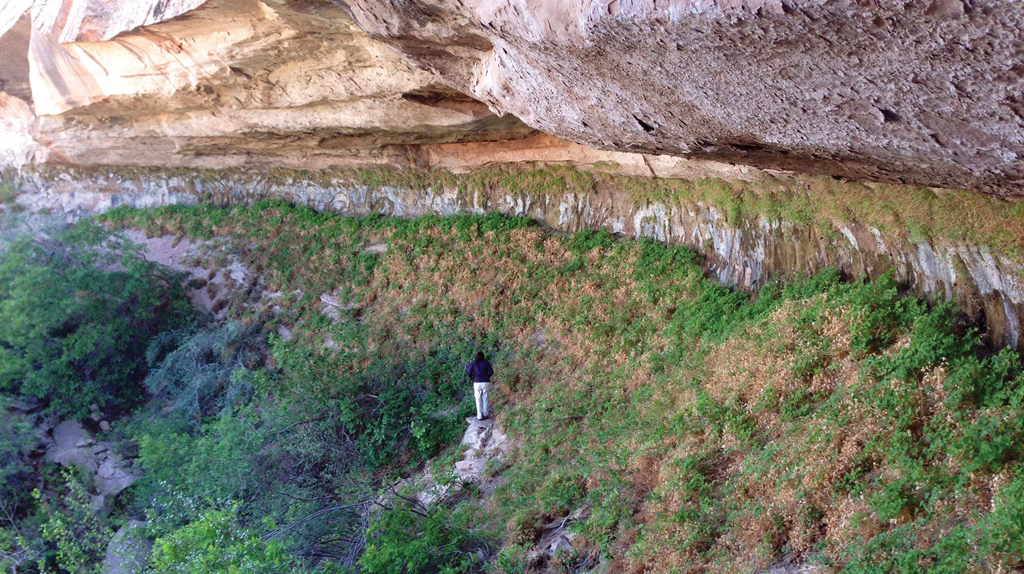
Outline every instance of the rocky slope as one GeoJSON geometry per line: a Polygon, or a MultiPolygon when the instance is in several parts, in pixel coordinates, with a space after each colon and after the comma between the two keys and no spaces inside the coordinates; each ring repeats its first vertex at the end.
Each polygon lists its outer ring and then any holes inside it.
{"type": "Polygon", "coordinates": [[[183,165],[217,167],[261,164],[313,168],[374,164],[405,166],[481,164],[523,137],[532,144],[510,146],[515,160],[583,162],[599,150],[693,158],[840,175],[870,181],[904,181],[1017,196],[1024,173],[1019,35],[1024,15],[1015,3],[998,0],[967,4],[957,0],[818,3],[806,0],[724,2],[588,1],[310,0],[188,0],[130,3],[113,0],[19,1],[0,6],[0,42],[7,57],[0,65],[0,161],[7,165],[38,161],[93,165],[183,165]],[[537,139],[537,131],[557,136],[537,139]]]}
{"type": "Polygon", "coordinates": [[[496,212],[533,218],[550,228],[568,232],[590,229],[690,246],[704,254],[707,270],[722,282],[752,292],[772,279],[836,268],[848,276],[877,278],[889,270],[902,285],[934,302],[951,301],[996,344],[1022,345],[1020,316],[1024,316],[1024,274],[1020,261],[1021,227],[1014,223],[1019,216],[1002,201],[963,193],[917,191],[896,186],[871,187],[835,182],[828,188],[809,178],[778,178],[762,175],[744,185],[705,181],[645,188],[643,178],[616,177],[570,170],[521,170],[507,166],[461,176],[440,174],[437,179],[389,179],[386,173],[305,172],[281,170],[271,173],[243,171],[136,170],[132,172],[93,170],[25,171],[11,181],[23,193],[14,200],[22,208],[61,214],[69,218],[105,212],[115,206],[150,207],[208,202],[220,205],[250,205],[262,199],[281,199],[320,210],[352,215],[382,214],[401,217],[496,212]],[[759,196],[775,214],[737,203],[739,198],[759,196]],[[901,207],[888,206],[885,199],[866,204],[864,198],[885,195],[901,207]]]}

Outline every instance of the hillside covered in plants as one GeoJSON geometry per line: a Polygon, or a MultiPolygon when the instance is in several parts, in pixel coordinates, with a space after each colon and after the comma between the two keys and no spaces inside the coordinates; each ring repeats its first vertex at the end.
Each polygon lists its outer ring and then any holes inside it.
{"type": "Polygon", "coordinates": [[[1004,572],[1024,569],[1024,379],[1018,352],[981,347],[978,331],[943,305],[932,307],[904,293],[890,276],[871,282],[830,272],[772,282],[751,297],[707,278],[695,251],[648,240],[626,240],[605,232],[554,234],[525,219],[496,215],[417,218],[344,217],[266,200],[253,206],[116,209],[93,221],[5,238],[0,266],[0,391],[10,413],[2,428],[0,564],[9,572],[89,572],[107,563],[111,538],[131,520],[139,541],[153,543],[135,570],[161,572],[359,572],[372,573],[585,572],[756,572],[804,567],[813,572],[1004,572]],[[94,431],[130,461],[139,478],[97,513],[89,477],[42,458],[31,426],[44,417],[83,418],[92,410],[113,413],[113,424],[94,431]],[[462,367],[480,349],[495,363],[494,424],[509,438],[507,453],[484,466],[484,482],[464,484],[454,470],[474,400],[462,367]],[[207,278],[190,278],[149,261],[121,234],[128,231],[202,246],[186,265],[209,271],[207,278]],[[209,287],[217,276],[226,277],[210,312],[188,306],[187,292],[209,287]],[[569,542],[552,551],[541,543],[552,530],[569,542]],[[425,499],[422,477],[450,494],[425,499]],[[236,281],[233,264],[250,272],[236,281]]]}

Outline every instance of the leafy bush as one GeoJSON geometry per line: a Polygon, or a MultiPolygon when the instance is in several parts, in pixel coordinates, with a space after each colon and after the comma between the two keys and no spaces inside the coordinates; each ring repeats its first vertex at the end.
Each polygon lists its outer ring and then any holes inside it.
{"type": "Polygon", "coordinates": [[[137,403],[143,392],[138,383],[145,372],[144,353],[149,340],[163,329],[181,324],[189,315],[187,302],[181,295],[176,276],[143,259],[131,242],[90,223],[83,223],[52,238],[24,236],[10,244],[0,259],[0,391],[35,397],[48,401],[50,411],[65,416],[85,416],[91,403],[126,405],[137,403]]]}
{"type": "Polygon", "coordinates": [[[991,540],[995,550],[1010,566],[1018,568],[1024,565],[1024,558],[1021,554],[1024,547],[1024,476],[1017,476],[998,492],[995,508],[989,520],[992,529],[991,540]]]}
{"type": "Polygon", "coordinates": [[[259,452],[265,443],[266,432],[252,427],[251,411],[239,413],[227,413],[207,422],[199,433],[190,425],[175,426],[175,418],[152,421],[137,439],[139,444],[139,464],[147,471],[139,488],[144,489],[147,509],[154,513],[153,518],[175,525],[188,518],[188,512],[183,513],[175,504],[183,499],[198,508],[212,507],[230,500],[247,499],[266,477],[260,470],[259,452]]]}
{"type": "Polygon", "coordinates": [[[90,495],[78,477],[69,471],[64,471],[66,494],[61,498],[46,496],[38,490],[33,492],[48,520],[42,525],[42,537],[56,548],[50,557],[60,569],[70,572],[87,572],[103,557],[107,544],[113,533],[99,516],[92,503],[90,495]]]}
{"type": "MultiPolygon", "coordinates": [[[[287,385],[298,391],[303,411],[311,418],[328,415],[339,424],[369,466],[400,468],[407,463],[418,464],[454,441],[464,429],[464,418],[471,411],[470,396],[471,386],[465,383],[462,365],[470,352],[453,350],[467,348],[466,344],[439,345],[426,353],[406,352],[359,354],[360,370],[340,378],[331,375],[352,358],[332,359],[297,342],[277,341],[271,349],[287,385]]],[[[359,345],[366,333],[357,331],[346,334],[335,333],[340,344],[359,345]]]]}
{"type": "Polygon", "coordinates": [[[40,441],[26,418],[16,413],[8,412],[8,401],[0,397],[0,414],[4,415],[0,423],[0,508],[6,509],[10,512],[26,499],[31,490],[30,486],[34,473],[28,454],[40,441]]]}
{"type": "Polygon", "coordinates": [[[154,544],[152,562],[154,569],[158,572],[172,574],[206,574],[212,572],[219,572],[231,574],[275,574],[295,569],[297,565],[293,561],[284,545],[274,540],[266,541],[252,532],[238,525],[236,518],[236,508],[206,512],[193,522],[157,539],[154,544]]]}
{"type": "Polygon", "coordinates": [[[439,508],[429,512],[403,505],[381,510],[375,514],[367,531],[367,544],[365,552],[359,561],[360,570],[367,574],[462,574],[480,571],[489,550],[488,542],[466,529],[455,525],[451,514],[439,508]]]}

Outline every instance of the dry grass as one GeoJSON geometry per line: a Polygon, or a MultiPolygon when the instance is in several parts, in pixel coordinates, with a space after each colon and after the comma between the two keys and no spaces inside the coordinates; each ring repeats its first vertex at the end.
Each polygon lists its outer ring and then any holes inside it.
{"type": "MultiPolygon", "coordinates": [[[[841,566],[852,561],[870,539],[914,524],[913,546],[934,548],[954,526],[979,523],[998,506],[999,495],[1018,470],[973,473],[966,488],[925,485],[930,476],[961,477],[964,460],[949,452],[903,460],[900,448],[920,449],[926,435],[942,423],[954,434],[998,410],[952,406],[948,400],[951,363],[935,361],[904,376],[876,379],[866,364],[899,360],[917,344],[908,327],[891,326],[893,336],[877,349],[857,348],[857,336],[871,310],[845,294],[855,287],[827,286],[815,294],[786,296],[760,314],[723,328],[716,337],[686,334],[695,301],[712,289],[697,273],[670,273],[648,279],[636,270],[673,255],[673,248],[659,246],[652,261],[640,242],[576,249],[569,238],[551,236],[533,227],[491,232],[434,225],[411,236],[386,227],[364,230],[358,239],[390,244],[363,286],[354,288],[341,279],[361,253],[343,238],[311,267],[273,267],[271,246],[290,237],[317,238],[279,222],[248,252],[250,267],[264,265],[275,282],[313,285],[317,291],[347,292],[360,305],[369,348],[385,353],[411,348],[427,353],[440,336],[487,342],[505,351],[493,400],[507,431],[517,440],[493,511],[511,540],[527,544],[536,542],[542,524],[573,508],[591,508],[575,545],[604,553],[612,571],[651,573],[758,570],[770,566],[785,553],[825,556],[841,566]],[[910,504],[887,510],[887,487],[908,480],[910,504]],[[915,500],[917,486],[950,494],[937,502],[915,500]]],[[[727,323],[740,309],[726,306],[706,321],[727,323]]],[[[217,230],[238,234],[245,226],[228,220],[217,230]]],[[[283,209],[260,212],[269,221],[287,212],[283,209]]]]}

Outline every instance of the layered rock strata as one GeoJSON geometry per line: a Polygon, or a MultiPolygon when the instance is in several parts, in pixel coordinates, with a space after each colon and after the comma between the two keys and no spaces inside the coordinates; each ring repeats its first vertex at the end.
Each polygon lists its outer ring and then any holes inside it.
{"type": "MultiPolygon", "coordinates": [[[[261,2],[257,0],[211,0],[177,18],[124,32],[104,42],[81,39],[109,36],[112,24],[99,36],[87,30],[98,25],[97,18],[79,18],[77,28],[42,26],[37,18],[22,15],[0,40],[8,57],[0,65],[0,110],[4,119],[0,124],[0,163],[18,166],[30,161],[87,165],[145,165],[219,167],[248,165],[321,167],[372,164],[406,165],[417,160],[407,150],[421,145],[517,140],[536,133],[513,116],[497,116],[481,103],[436,82],[434,76],[404,61],[395,51],[358,30],[331,2],[261,2]]],[[[78,4],[65,0],[68,11],[78,4]]]]}
{"type": "Polygon", "coordinates": [[[875,278],[890,270],[903,285],[933,301],[953,301],[968,318],[983,325],[991,342],[1022,347],[1020,318],[1024,316],[1024,265],[981,244],[922,238],[912,239],[909,232],[882,231],[860,223],[833,223],[830,229],[769,219],[730,219],[724,210],[706,202],[643,199],[617,189],[571,190],[567,188],[529,191],[493,186],[471,191],[450,187],[399,187],[362,185],[344,177],[312,179],[254,172],[219,172],[214,177],[198,173],[166,174],[156,171],[126,177],[116,173],[80,172],[21,173],[16,184],[25,192],[16,201],[30,210],[47,209],[73,217],[101,212],[118,205],[145,207],[206,201],[224,205],[252,203],[261,199],[277,198],[323,210],[355,215],[375,213],[402,217],[494,212],[530,217],[551,228],[564,231],[596,229],[694,247],[706,256],[708,270],[724,283],[748,290],[758,289],[768,279],[794,273],[812,273],[835,266],[851,277],[867,276],[875,278]]]}
{"type": "Polygon", "coordinates": [[[790,170],[840,174],[863,181],[900,180],[944,187],[985,189],[1019,196],[1024,178],[1024,70],[1021,37],[1024,15],[1019,3],[1002,0],[971,2],[953,0],[860,2],[856,0],[822,2],[806,0],[596,0],[520,2],[512,0],[344,0],[357,24],[460,90],[543,131],[597,148],[708,158],[790,170]]]}
{"type": "MultiPolygon", "coordinates": [[[[1024,72],[1020,34],[1024,26],[1024,10],[1008,0],[881,1],[746,0],[739,2],[679,0],[547,0],[527,3],[509,0],[162,0],[18,0],[0,5],[0,162],[7,166],[38,162],[99,165],[352,167],[356,165],[429,166],[439,151],[422,146],[468,144],[466,156],[478,142],[517,142],[543,132],[561,147],[731,162],[768,168],[834,174],[865,181],[903,181],[1016,196],[1024,195],[1024,72]]],[[[525,154],[515,161],[542,160],[525,154]]]]}

